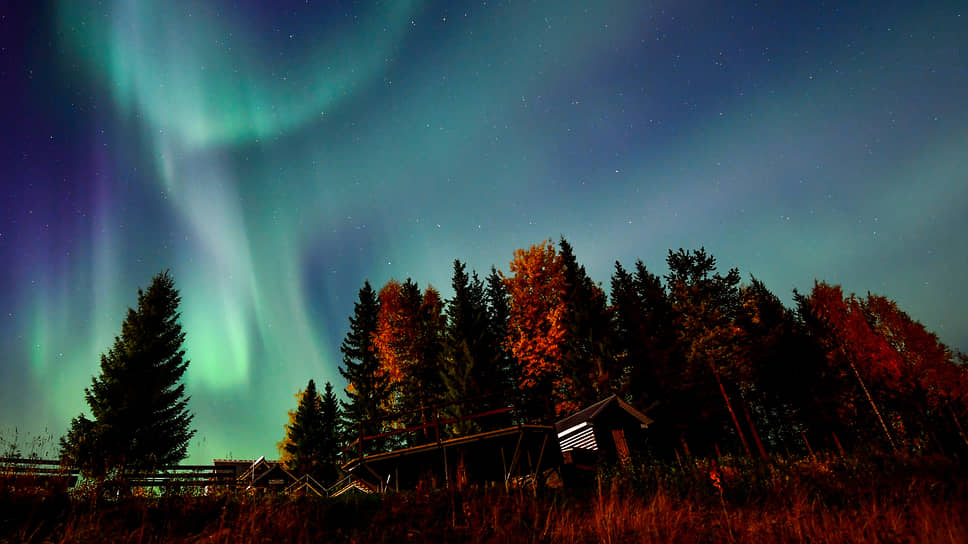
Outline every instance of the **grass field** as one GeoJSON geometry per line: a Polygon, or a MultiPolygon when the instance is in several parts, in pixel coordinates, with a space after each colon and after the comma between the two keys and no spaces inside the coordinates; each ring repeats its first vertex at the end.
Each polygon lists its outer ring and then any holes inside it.
{"type": "Polygon", "coordinates": [[[763,462],[744,459],[692,460],[682,465],[644,465],[607,471],[577,489],[471,488],[458,491],[415,491],[341,499],[255,495],[238,492],[201,494],[196,491],[175,491],[160,495],[137,490],[124,498],[106,498],[103,488],[95,484],[68,492],[49,489],[33,492],[22,485],[14,490],[0,479],[0,542],[117,542],[122,543],[177,542],[246,543],[281,542],[741,542],[968,542],[968,500],[965,469],[944,459],[881,457],[859,459],[817,458],[763,462]]]}

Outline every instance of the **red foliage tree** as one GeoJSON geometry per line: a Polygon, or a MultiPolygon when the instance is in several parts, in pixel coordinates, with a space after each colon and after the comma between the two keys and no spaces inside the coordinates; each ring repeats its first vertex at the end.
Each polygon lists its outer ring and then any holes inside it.
{"type": "MultiPolygon", "coordinates": [[[[809,299],[813,315],[825,326],[825,333],[821,339],[829,365],[843,373],[853,375],[892,448],[896,448],[895,441],[882,412],[871,391],[871,387],[876,387],[875,393],[884,392],[889,394],[897,390],[901,374],[900,357],[884,337],[876,332],[869,324],[860,301],[853,295],[845,299],[840,286],[832,286],[824,282],[816,282],[809,299]]],[[[854,405],[849,396],[844,398],[844,406],[849,409],[854,405]]]]}

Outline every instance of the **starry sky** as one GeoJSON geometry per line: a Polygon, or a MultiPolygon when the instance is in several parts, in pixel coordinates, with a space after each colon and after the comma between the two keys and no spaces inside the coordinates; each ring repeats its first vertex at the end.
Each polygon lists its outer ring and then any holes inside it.
{"type": "Polygon", "coordinates": [[[0,433],[61,436],[71,418],[86,409],[82,394],[138,292],[159,270],[170,269],[180,290],[190,366],[185,378],[198,433],[190,447],[190,459],[273,457],[296,392],[311,378],[341,386],[338,350],[361,283],[412,278],[449,296],[453,258],[485,274],[492,264],[505,271],[515,249],[564,234],[593,278],[607,287],[615,259],[630,265],[638,258],[661,274],[668,249],[705,247],[725,266],[756,275],[789,304],[794,287],[808,292],[816,278],[843,285],[848,292],[885,294],[955,348],[968,350],[968,242],[968,9],[959,2],[766,2],[531,1],[421,2],[65,0],[3,3],[0,11],[0,433]]]}

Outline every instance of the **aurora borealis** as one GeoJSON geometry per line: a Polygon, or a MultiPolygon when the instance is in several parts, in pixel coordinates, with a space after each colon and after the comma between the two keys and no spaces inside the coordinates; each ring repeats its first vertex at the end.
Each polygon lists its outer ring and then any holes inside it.
{"type": "Polygon", "coordinates": [[[770,5],[687,2],[326,2],[67,0],[0,7],[0,160],[3,167],[0,207],[0,429],[62,435],[71,417],[85,409],[83,392],[137,294],[159,270],[170,269],[180,290],[190,366],[185,378],[198,432],[190,459],[273,457],[296,392],[311,378],[341,386],[338,348],[364,278],[378,287],[391,277],[433,284],[448,296],[452,260],[458,257],[480,272],[506,268],[514,249],[564,234],[594,279],[607,286],[613,262],[640,259],[661,274],[667,249],[706,247],[725,266],[755,275],[788,303],[793,289],[809,290],[816,278],[843,285],[845,291],[884,293],[954,348],[968,350],[968,242],[968,10],[954,1],[891,6],[881,2],[770,5]]]}

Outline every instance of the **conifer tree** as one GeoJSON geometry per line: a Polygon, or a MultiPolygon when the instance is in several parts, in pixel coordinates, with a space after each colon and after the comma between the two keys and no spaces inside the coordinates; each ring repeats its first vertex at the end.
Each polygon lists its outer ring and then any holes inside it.
{"type": "Polygon", "coordinates": [[[286,437],[283,443],[283,447],[287,461],[286,465],[289,470],[300,474],[307,473],[311,474],[314,478],[318,477],[317,467],[320,463],[323,450],[321,443],[323,422],[322,413],[322,399],[317,391],[314,380],[310,379],[305,390],[299,397],[299,402],[296,411],[292,414],[291,421],[286,427],[286,437]]]}
{"type": "Polygon", "coordinates": [[[321,399],[321,418],[320,437],[321,461],[320,482],[329,483],[337,479],[341,459],[342,439],[341,412],[338,400],[331,382],[326,382],[321,399]]]}
{"type": "MultiPolygon", "coordinates": [[[[388,379],[381,368],[377,350],[374,344],[380,306],[375,292],[367,280],[359,292],[359,298],[354,307],[354,314],[350,319],[350,328],[339,349],[344,357],[338,372],[349,382],[345,392],[349,402],[342,402],[343,428],[349,442],[359,437],[360,431],[365,437],[379,433],[383,429],[379,418],[384,416],[389,400],[388,379]]],[[[377,441],[372,441],[365,444],[365,452],[379,451],[381,444],[377,441]]]]}
{"type": "Polygon", "coordinates": [[[667,397],[665,392],[667,379],[672,373],[670,365],[675,343],[671,307],[665,290],[659,277],[649,272],[645,264],[640,260],[635,263],[635,273],[627,272],[620,263],[616,261],[611,283],[611,302],[613,309],[614,337],[614,348],[622,366],[623,389],[634,402],[643,406],[667,397]]]}
{"type": "Polygon", "coordinates": [[[93,378],[91,386],[85,389],[85,396],[93,416],[91,420],[82,414],[73,420],[66,436],[61,439],[61,457],[65,463],[81,467],[87,473],[96,474],[125,469],[142,471],[177,463],[186,457],[188,444],[195,431],[190,428],[192,416],[187,407],[189,399],[180,381],[189,364],[182,347],[185,337],[180,325],[178,308],[180,297],[170,273],[166,271],[155,276],[146,291],[139,290],[137,309],[129,309],[120,334],[112,347],[100,360],[101,375],[93,378]]]}
{"type": "Polygon", "coordinates": [[[562,407],[566,412],[576,410],[594,403],[619,390],[621,370],[617,368],[611,345],[611,318],[603,290],[593,282],[575,256],[571,246],[563,236],[559,241],[560,257],[564,282],[562,297],[565,308],[563,316],[565,335],[562,347],[562,371],[567,390],[565,395],[570,402],[562,407]]]}
{"type": "MultiPolygon", "coordinates": [[[[501,399],[479,397],[502,391],[500,383],[495,381],[494,341],[491,337],[488,322],[484,285],[475,272],[468,275],[464,264],[455,259],[452,285],[455,295],[446,303],[446,327],[444,335],[444,359],[443,374],[446,400],[456,401],[462,399],[475,398],[473,402],[451,405],[448,411],[449,415],[457,417],[468,415],[476,411],[481,411],[501,402],[501,399]]],[[[473,421],[458,425],[458,432],[470,432],[478,429],[473,421]]]]}
{"type": "Polygon", "coordinates": [[[486,279],[485,300],[488,336],[491,342],[491,354],[492,382],[496,391],[502,392],[501,398],[503,406],[523,406],[524,404],[520,396],[521,390],[519,386],[521,381],[520,368],[507,344],[510,310],[509,294],[503,279],[493,265],[489,274],[486,279]]]}
{"type": "Polygon", "coordinates": [[[339,419],[340,415],[339,406],[331,383],[326,382],[323,395],[318,394],[314,381],[310,380],[305,391],[297,395],[299,401],[297,409],[290,413],[290,422],[286,427],[286,436],[280,444],[280,449],[287,468],[298,475],[308,474],[323,484],[333,482],[337,478],[340,455],[339,419]]]}

